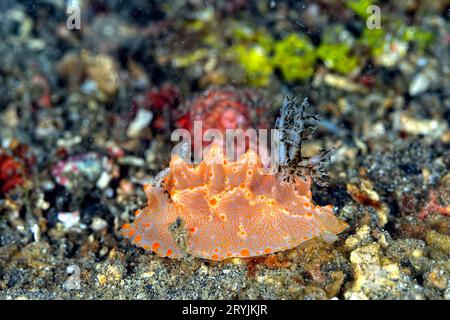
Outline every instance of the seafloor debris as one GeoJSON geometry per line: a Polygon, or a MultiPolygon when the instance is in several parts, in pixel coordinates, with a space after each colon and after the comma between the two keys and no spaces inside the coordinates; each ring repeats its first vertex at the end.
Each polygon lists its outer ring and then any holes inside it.
{"type": "Polygon", "coordinates": [[[62,212],[58,213],[57,217],[59,222],[63,223],[64,227],[67,229],[69,229],[74,226],[78,224],[80,220],[80,213],[76,211],[74,212],[62,212]]]}
{"type": "Polygon", "coordinates": [[[216,128],[220,130],[242,128],[247,129],[250,123],[249,118],[249,106],[246,106],[238,92],[230,89],[231,90],[209,90],[192,102],[188,109],[189,113],[183,117],[178,121],[180,126],[190,130],[194,129],[193,128],[194,121],[199,120],[203,121],[204,130],[211,128],[216,128]]]}
{"type": "Polygon", "coordinates": [[[388,217],[389,209],[386,204],[382,203],[378,194],[373,188],[372,182],[368,180],[362,179],[359,185],[351,183],[347,184],[347,191],[355,201],[363,205],[371,206],[376,210],[378,223],[381,227],[385,226],[388,221],[388,217]]]}
{"type": "Polygon", "coordinates": [[[429,195],[429,198],[427,203],[421,210],[418,216],[420,219],[424,219],[431,213],[435,213],[440,214],[446,216],[450,216],[450,204],[443,205],[439,204],[437,195],[432,191],[431,191],[429,195]]]}
{"type": "MultiPolygon", "coordinates": [[[[177,87],[168,83],[166,83],[159,87],[155,87],[143,94],[138,94],[133,97],[132,106],[133,109],[137,109],[137,113],[145,111],[153,113],[153,119],[151,125],[154,129],[168,131],[173,127],[173,123],[178,116],[178,108],[180,101],[180,93],[177,87]]],[[[138,116],[136,114],[135,120],[138,116]]]]}
{"type": "Polygon", "coordinates": [[[152,112],[148,110],[144,109],[139,109],[135,117],[131,123],[130,121],[130,123],[127,130],[127,136],[131,138],[133,138],[139,136],[139,133],[150,124],[154,117],[152,112]]]}
{"type": "Polygon", "coordinates": [[[15,187],[22,184],[25,180],[26,170],[24,164],[10,155],[6,153],[0,149],[0,195],[6,193],[15,187]]]}
{"type": "MultiPolygon", "coordinates": [[[[218,130],[223,133],[228,129],[241,129],[245,130],[254,127],[264,127],[266,119],[265,118],[268,107],[262,103],[255,93],[250,90],[238,90],[231,87],[229,88],[213,88],[208,90],[191,101],[186,107],[188,111],[178,119],[177,124],[180,128],[185,128],[195,135],[194,128],[194,121],[201,121],[201,135],[209,129],[218,130]]],[[[247,150],[244,146],[236,145],[235,155],[240,156],[247,150]]],[[[203,141],[204,147],[211,142],[203,141]]],[[[193,146],[195,149],[195,140],[193,146]]]]}
{"type": "Polygon", "coordinates": [[[61,161],[52,167],[52,175],[57,183],[69,189],[75,187],[77,179],[82,178],[92,182],[99,178],[103,172],[107,171],[110,166],[106,158],[96,153],[92,152],[90,153],[82,154],[70,156],[67,160],[61,161]]]}
{"type": "Polygon", "coordinates": [[[423,289],[418,284],[413,281],[402,271],[397,263],[387,260],[383,261],[380,254],[380,245],[377,243],[372,243],[358,248],[351,252],[350,259],[352,266],[355,279],[351,288],[345,292],[345,299],[352,299],[423,299],[423,289]]]}

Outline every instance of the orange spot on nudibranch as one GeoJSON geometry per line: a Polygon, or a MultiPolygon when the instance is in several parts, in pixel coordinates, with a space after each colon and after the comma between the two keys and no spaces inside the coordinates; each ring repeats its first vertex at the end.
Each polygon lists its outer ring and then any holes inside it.
{"type": "Polygon", "coordinates": [[[308,217],[312,217],[312,213],[311,212],[307,212],[306,214],[308,217]]]}
{"type": "Polygon", "coordinates": [[[166,255],[169,256],[173,253],[171,249],[169,249],[166,251],[166,255]]]}
{"type": "Polygon", "coordinates": [[[218,260],[218,258],[219,258],[217,254],[214,254],[211,256],[212,260],[218,260]]]}
{"type": "Polygon", "coordinates": [[[129,223],[125,224],[122,226],[122,229],[126,230],[124,229],[130,229],[131,228],[131,224],[127,224],[129,223]]]}
{"type": "Polygon", "coordinates": [[[141,241],[142,237],[141,235],[138,235],[134,238],[133,243],[137,243],[141,241]]]}
{"type": "Polygon", "coordinates": [[[209,203],[211,203],[209,204],[213,206],[217,205],[217,199],[213,198],[214,199],[210,199],[209,203]]]}
{"type": "Polygon", "coordinates": [[[198,230],[197,229],[196,227],[192,227],[188,230],[192,233],[194,233],[198,230]]]}
{"type": "Polygon", "coordinates": [[[134,213],[135,216],[139,215],[140,211],[141,210],[136,210],[134,213]]]}
{"type": "Polygon", "coordinates": [[[244,257],[248,257],[250,254],[248,249],[242,249],[241,252],[241,256],[244,257]]]}
{"type": "Polygon", "coordinates": [[[155,251],[160,247],[160,244],[157,242],[156,242],[152,244],[152,250],[155,251]]]}
{"type": "Polygon", "coordinates": [[[131,229],[128,234],[128,237],[131,237],[135,234],[136,230],[132,229],[131,229]]]}
{"type": "Polygon", "coordinates": [[[267,254],[271,253],[272,251],[272,249],[267,247],[267,248],[264,249],[264,253],[267,254]]]}

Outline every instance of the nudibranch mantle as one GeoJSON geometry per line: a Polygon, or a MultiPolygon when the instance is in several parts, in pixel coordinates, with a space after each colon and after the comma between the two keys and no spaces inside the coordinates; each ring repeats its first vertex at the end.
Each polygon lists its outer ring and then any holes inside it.
{"type": "Polygon", "coordinates": [[[121,233],[133,243],[147,250],[152,250],[161,257],[182,258],[187,250],[192,256],[213,260],[222,260],[233,257],[246,257],[257,256],[293,248],[305,241],[326,233],[338,234],[347,228],[347,224],[334,217],[332,205],[321,207],[313,204],[310,190],[311,178],[297,179],[292,183],[284,181],[281,177],[270,173],[261,163],[259,156],[250,149],[236,161],[229,161],[225,158],[221,147],[213,143],[206,153],[202,162],[197,165],[187,164],[179,155],[173,155],[169,165],[170,169],[160,186],[145,185],[144,189],[148,199],[147,207],[136,212],[136,218],[133,223],[124,225],[121,233]],[[177,246],[174,235],[169,226],[181,219],[188,235],[186,251],[177,246]]]}

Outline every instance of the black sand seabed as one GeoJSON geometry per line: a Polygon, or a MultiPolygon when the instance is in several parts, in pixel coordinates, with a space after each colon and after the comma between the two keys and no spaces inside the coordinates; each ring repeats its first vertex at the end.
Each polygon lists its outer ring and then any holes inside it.
{"type": "MultiPolygon", "coordinates": [[[[67,16],[63,1],[7,1],[0,2],[0,76],[1,150],[21,164],[24,182],[0,195],[0,299],[438,299],[450,299],[450,155],[450,36],[449,5],[420,4],[414,7],[391,3],[383,4],[382,13],[389,11],[392,19],[433,32],[434,39],[423,51],[411,45],[393,65],[382,64],[359,48],[354,53],[361,57],[360,70],[346,75],[330,72],[323,63],[316,63],[313,76],[305,80],[288,83],[276,69],[268,85],[250,89],[242,70],[221,56],[220,51],[226,40],[217,38],[217,30],[227,29],[231,20],[265,28],[276,38],[290,32],[307,34],[317,46],[322,30],[332,24],[340,25],[358,36],[366,24],[338,1],[326,1],[316,7],[308,2],[293,5],[277,1],[273,4],[257,5],[241,1],[220,1],[207,8],[194,1],[175,1],[158,6],[155,1],[81,1],[83,17],[81,30],[68,30],[65,23],[67,16]],[[322,121],[313,139],[305,144],[304,151],[311,156],[322,148],[334,148],[334,154],[327,166],[328,187],[313,186],[313,200],[318,204],[336,206],[336,215],[351,226],[332,244],[318,238],[291,250],[262,257],[215,262],[191,258],[176,260],[159,258],[124,241],[118,231],[146,201],[141,185],[150,181],[167,164],[172,146],[169,136],[178,113],[206,89],[232,86],[236,91],[246,87],[268,105],[262,120],[272,124],[284,96],[310,99],[312,113],[319,115],[322,121]],[[136,133],[129,130],[138,108],[146,103],[148,93],[166,87],[176,88],[177,96],[162,103],[164,111],[150,108],[154,121],[136,133]],[[211,32],[213,45],[206,57],[179,67],[176,58],[194,52],[200,44],[199,34],[186,27],[200,22],[214,27],[201,29],[200,34],[211,32]],[[52,167],[73,155],[83,155],[76,160],[82,172],[61,183],[52,167]],[[95,153],[92,162],[87,161],[89,152],[95,153]]],[[[7,164],[0,164],[6,177],[7,164]]]]}

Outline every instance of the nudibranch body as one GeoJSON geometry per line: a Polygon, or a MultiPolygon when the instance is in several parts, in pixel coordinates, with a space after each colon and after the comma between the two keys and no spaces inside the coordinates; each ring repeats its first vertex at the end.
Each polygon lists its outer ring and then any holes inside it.
{"type": "Polygon", "coordinates": [[[298,179],[293,183],[285,182],[281,177],[271,174],[263,166],[257,154],[251,149],[236,161],[225,160],[221,147],[215,144],[210,147],[201,163],[197,165],[190,165],[177,155],[172,156],[170,163],[170,170],[160,186],[144,186],[148,199],[148,206],[136,212],[136,218],[133,223],[124,225],[122,229],[123,235],[137,245],[165,257],[178,258],[183,257],[184,251],[178,247],[170,227],[177,219],[181,219],[188,235],[187,251],[194,256],[214,260],[222,260],[233,257],[242,257],[257,256],[293,248],[305,241],[325,233],[338,234],[348,227],[334,216],[331,204],[323,207],[313,205],[310,188],[311,179],[298,179]]]}

